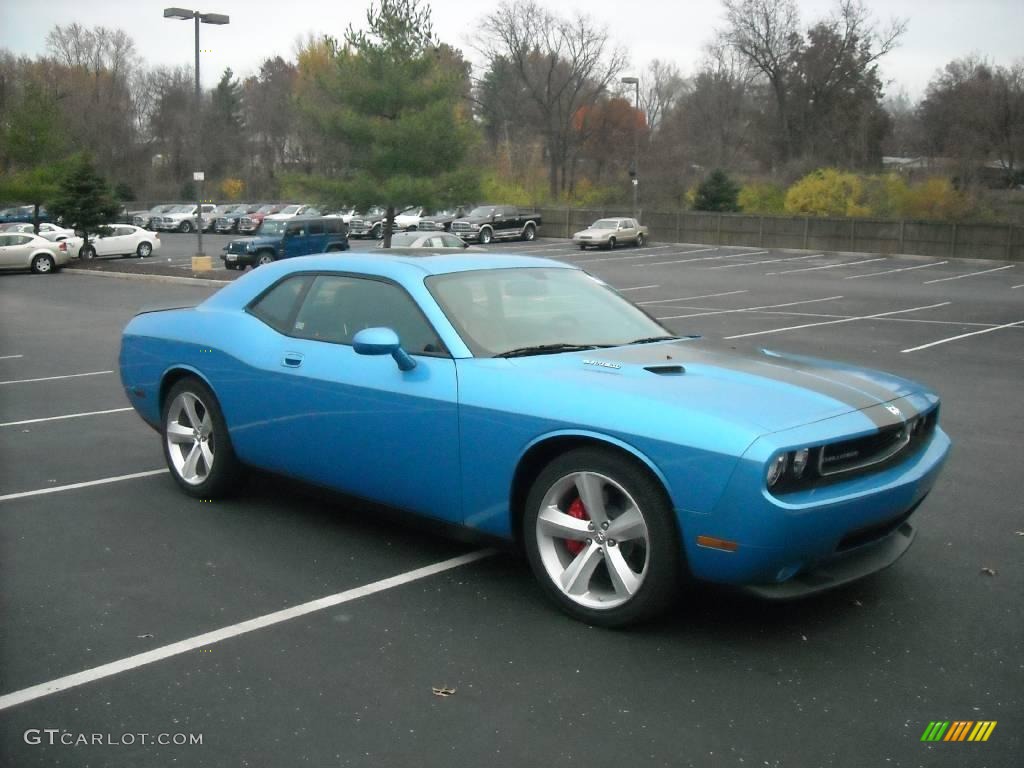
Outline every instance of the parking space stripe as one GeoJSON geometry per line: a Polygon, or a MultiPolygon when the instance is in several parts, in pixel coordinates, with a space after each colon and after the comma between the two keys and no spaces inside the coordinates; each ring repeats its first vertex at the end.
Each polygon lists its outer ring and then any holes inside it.
{"type": "Polygon", "coordinates": [[[906,349],[901,350],[902,354],[921,350],[958,340],[1007,328],[1024,325],[1024,320],[1015,322],[958,335],[953,337],[942,339],[929,343],[906,349]]]}
{"type": "MultiPolygon", "coordinates": [[[[576,264],[595,263],[612,261],[631,260],[660,257],[666,254],[641,253],[643,254],[626,255],[579,260],[576,264]]],[[[686,253],[699,252],[697,251],[691,251],[686,253]]],[[[711,251],[716,249],[707,249],[711,251]]]]}
{"type": "Polygon", "coordinates": [[[820,258],[823,254],[814,254],[804,256],[764,260],[740,264],[719,265],[711,267],[705,267],[704,269],[714,270],[731,269],[757,265],[798,260],[803,260],[815,258],[820,258]]]}
{"type": "Polygon", "coordinates": [[[0,360],[14,359],[18,359],[23,358],[23,355],[19,354],[14,354],[16,355],[8,355],[0,356],[0,360]]]}
{"type": "Polygon", "coordinates": [[[108,374],[112,374],[113,370],[106,370],[104,371],[98,371],[74,374],[18,380],[0,381],[0,385],[31,383],[74,378],[108,374]]]}
{"type": "Polygon", "coordinates": [[[654,304],[670,303],[682,301],[739,294],[749,292],[748,289],[740,290],[718,293],[669,299],[650,300],[641,302],[637,302],[638,305],[643,306],[654,304]]]}
{"type": "Polygon", "coordinates": [[[842,299],[844,296],[834,296],[811,300],[805,300],[774,305],[768,305],[753,307],[708,311],[690,314],[656,318],[662,320],[682,319],[693,317],[716,315],[740,312],[746,312],[807,304],[842,299]]]}
{"type": "Polygon", "coordinates": [[[84,417],[110,414],[130,411],[134,410],[130,407],[119,408],[89,412],[84,412],[47,417],[0,423],[0,428],[16,426],[84,417]]]}
{"type": "Polygon", "coordinates": [[[264,628],[430,577],[481,560],[494,554],[494,550],[484,549],[458,556],[390,577],[202,634],[73,674],[0,696],[0,711],[31,701],[211,645],[264,628]]]}
{"type": "Polygon", "coordinates": [[[781,275],[802,272],[824,270],[852,266],[886,260],[886,257],[875,258],[852,262],[846,262],[838,264],[827,265],[776,272],[766,273],[768,275],[781,275]]]}
{"type": "Polygon", "coordinates": [[[170,471],[166,468],[152,470],[82,482],[28,491],[0,495],[0,502],[9,501],[24,498],[63,492],[73,490],[135,479],[164,474],[170,471]]]}
{"type": "Polygon", "coordinates": [[[938,266],[949,263],[947,261],[941,261],[928,264],[914,266],[889,270],[878,272],[844,277],[845,280],[854,279],[860,279],[891,274],[907,271],[916,270],[938,266]]]}
{"type": "Polygon", "coordinates": [[[944,278],[926,281],[922,284],[929,284],[953,280],[957,280],[979,275],[987,274],[1012,268],[1016,265],[1008,265],[1006,266],[960,275],[944,278]]]}
{"type": "MultiPolygon", "coordinates": [[[[720,260],[758,255],[762,253],[769,253],[766,251],[748,253],[746,252],[717,256],[701,257],[694,259],[681,259],[659,262],[648,262],[637,264],[633,264],[634,267],[644,267],[666,265],[679,264],[691,262],[711,260],[720,260]]],[[[682,252],[678,255],[683,255],[701,252],[708,250],[720,250],[720,248],[711,248],[692,251],[682,252]]]]}
{"type": "Polygon", "coordinates": [[[1019,284],[1021,285],[1015,285],[1011,287],[1011,289],[1015,289],[1024,288],[1024,284],[1019,284]]]}
{"type": "Polygon", "coordinates": [[[620,288],[616,288],[617,291],[621,292],[638,290],[651,289],[655,289],[661,286],[656,284],[654,285],[647,285],[630,287],[620,288]]]}
{"type": "Polygon", "coordinates": [[[852,322],[862,320],[887,317],[893,315],[935,308],[948,305],[952,302],[942,302],[942,303],[864,316],[854,316],[841,319],[811,323],[787,327],[740,334],[724,337],[727,340],[743,338],[815,327],[852,322]]]}

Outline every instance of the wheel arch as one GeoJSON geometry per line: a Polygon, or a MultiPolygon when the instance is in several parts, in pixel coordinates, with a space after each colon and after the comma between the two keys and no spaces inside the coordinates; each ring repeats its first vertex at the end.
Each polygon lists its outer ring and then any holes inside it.
{"type": "Polygon", "coordinates": [[[211,392],[218,401],[219,406],[219,399],[213,386],[209,379],[197,369],[189,365],[183,364],[177,364],[164,371],[161,377],[157,401],[161,420],[167,395],[172,388],[180,381],[185,378],[192,377],[199,379],[211,392]]]}
{"type": "Polygon", "coordinates": [[[511,484],[509,500],[509,528],[515,541],[522,542],[522,518],[527,498],[534,481],[545,466],[560,455],[575,449],[587,447],[603,449],[618,455],[644,470],[655,480],[662,490],[671,509],[676,509],[667,480],[655,463],[640,450],[625,442],[607,435],[583,431],[561,431],[536,438],[524,451],[516,465],[511,484]]]}

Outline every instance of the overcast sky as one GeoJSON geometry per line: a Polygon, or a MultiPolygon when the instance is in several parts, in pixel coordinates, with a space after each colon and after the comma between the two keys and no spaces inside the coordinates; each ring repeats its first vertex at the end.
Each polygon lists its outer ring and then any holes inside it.
{"type": "MultiPolygon", "coordinates": [[[[909,19],[909,28],[900,48],[883,61],[882,71],[892,93],[904,88],[913,99],[919,98],[934,73],[950,60],[976,52],[1001,65],[1024,56],[1021,32],[1024,20],[1024,1],[1012,0],[867,0],[877,19],[884,23],[895,16],[909,19]]],[[[198,10],[229,14],[230,26],[203,25],[201,71],[204,87],[212,86],[226,66],[243,76],[255,73],[261,61],[276,54],[293,60],[296,41],[311,33],[341,36],[350,22],[363,27],[369,0],[321,1],[311,0],[215,0],[198,10]]],[[[32,57],[45,51],[45,35],[54,25],[75,22],[88,26],[121,27],[132,36],[142,57],[151,65],[191,64],[194,46],[192,23],[162,19],[163,1],[147,0],[0,0],[0,47],[32,57]]],[[[546,4],[560,13],[579,8],[610,29],[615,40],[629,52],[632,70],[640,70],[653,58],[674,61],[689,75],[701,60],[702,47],[722,24],[722,5],[714,0],[639,0],[630,4],[615,0],[560,1],[546,4]]],[[[497,0],[435,0],[431,3],[436,34],[444,41],[465,51],[472,60],[473,24],[498,5],[497,0]]],[[[828,14],[835,4],[833,0],[797,0],[805,25],[828,14]]]]}

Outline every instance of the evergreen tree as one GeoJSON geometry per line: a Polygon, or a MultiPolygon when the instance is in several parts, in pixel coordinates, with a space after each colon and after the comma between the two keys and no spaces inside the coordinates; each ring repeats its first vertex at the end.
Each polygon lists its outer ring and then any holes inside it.
{"type": "Polygon", "coordinates": [[[67,175],[62,179],[56,194],[50,204],[50,210],[55,216],[60,217],[64,226],[75,229],[83,238],[87,247],[90,235],[101,234],[108,230],[106,224],[117,216],[120,206],[113,194],[108,183],[97,171],[91,159],[85,155],[74,160],[67,175]]]}
{"type": "Polygon", "coordinates": [[[699,185],[695,196],[693,208],[699,211],[724,212],[734,212],[739,210],[738,201],[739,187],[724,171],[715,169],[708,178],[699,185]]]}

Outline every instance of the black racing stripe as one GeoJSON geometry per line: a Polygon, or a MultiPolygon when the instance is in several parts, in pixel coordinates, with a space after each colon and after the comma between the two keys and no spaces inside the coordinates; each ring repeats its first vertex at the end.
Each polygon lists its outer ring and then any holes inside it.
{"type": "Polygon", "coordinates": [[[832,369],[792,360],[742,352],[726,352],[699,348],[692,341],[654,346],[641,345],[601,351],[600,358],[632,364],[648,364],[671,361],[684,365],[700,364],[768,379],[813,391],[848,406],[852,410],[863,410],[893,399],[896,393],[856,376],[832,369]]]}
{"type": "Polygon", "coordinates": [[[866,409],[861,412],[867,417],[880,429],[902,424],[906,421],[917,416],[920,412],[908,397],[897,399],[885,404],[880,404],[866,409]],[[895,408],[899,413],[894,413],[890,408],[895,408]]]}

